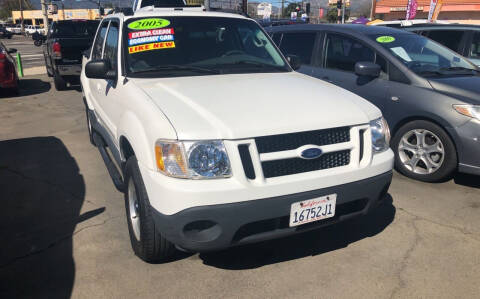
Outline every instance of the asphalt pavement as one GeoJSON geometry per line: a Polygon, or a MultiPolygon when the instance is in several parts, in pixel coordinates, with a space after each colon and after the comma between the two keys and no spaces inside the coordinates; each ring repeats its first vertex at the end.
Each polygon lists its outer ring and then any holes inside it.
{"type": "Polygon", "coordinates": [[[0,200],[0,298],[286,298],[480,298],[480,177],[458,174],[446,183],[430,184],[414,181],[395,173],[391,188],[384,204],[368,216],[296,236],[207,254],[178,254],[175,260],[162,264],[146,264],[133,254],[128,234],[123,197],[114,187],[98,151],[89,143],[81,94],[78,90],[55,92],[51,79],[42,74],[21,79],[21,94],[17,97],[0,97],[0,200]]]}
{"type": "Polygon", "coordinates": [[[42,46],[38,47],[34,45],[31,37],[27,37],[20,35],[15,35],[10,39],[1,39],[0,41],[4,43],[8,48],[16,48],[21,55],[22,63],[24,69],[44,66],[45,64],[43,54],[42,46]]]}

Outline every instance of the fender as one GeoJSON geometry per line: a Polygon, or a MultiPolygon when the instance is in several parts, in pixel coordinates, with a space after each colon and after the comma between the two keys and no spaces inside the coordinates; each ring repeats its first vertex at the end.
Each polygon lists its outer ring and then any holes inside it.
{"type": "Polygon", "coordinates": [[[139,163],[141,163],[150,169],[153,169],[155,162],[153,155],[154,151],[154,145],[149,143],[147,137],[145,133],[145,129],[138,117],[132,112],[127,110],[126,112],[122,114],[119,124],[117,132],[118,139],[117,142],[121,152],[121,158],[123,162],[126,162],[126,159],[122,150],[120,147],[120,143],[121,137],[125,137],[131,145],[137,159],[139,163]]]}

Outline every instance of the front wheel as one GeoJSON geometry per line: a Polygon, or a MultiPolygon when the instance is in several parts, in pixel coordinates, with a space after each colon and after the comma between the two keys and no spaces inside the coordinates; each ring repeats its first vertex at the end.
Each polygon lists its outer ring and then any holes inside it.
{"type": "Polygon", "coordinates": [[[449,178],[455,170],[457,166],[457,154],[454,144],[448,134],[440,126],[428,121],[418,120],[406,124],[397,131],[392,141],[392,148],[395,153],[395,167],[398,171],[406,176],[420,181],[431,182],[443,181],[449,178]]]}
{"type": "Polygon", "coordinates": [[[175,246],[163,237],[158,230],[153,219],[153,213],[152,208],[149,203],[148,197],[138,165],[137,159],[133,156],[127,160],[125,171],[125,184],[126,188],[125,195],[125,203],[128,227],[132,248],[136,255],[146,262],[158,262],[165,261],[172,257],[175,252],[175,246]]]}

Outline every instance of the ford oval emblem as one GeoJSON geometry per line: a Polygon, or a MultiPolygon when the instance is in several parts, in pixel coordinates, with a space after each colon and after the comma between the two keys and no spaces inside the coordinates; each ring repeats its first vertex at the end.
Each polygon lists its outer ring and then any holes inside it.
{"type": "Polygon", "coordinates": [[[322,154],[322,150],[318,148],[308,148],[310,149],[303,150],[301,153],[301,157],[304,159],[315,159],[321,156],[322,154]]]}

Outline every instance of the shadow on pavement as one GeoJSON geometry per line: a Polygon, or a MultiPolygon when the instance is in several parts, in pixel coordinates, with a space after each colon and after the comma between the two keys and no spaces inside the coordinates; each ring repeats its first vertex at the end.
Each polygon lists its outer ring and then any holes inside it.
{"type": "Polygon", "coordinates": [[[47,82],[40,79],[30,78],[32,79],[20,79],[19,84],[19,93],[15,94],[9,90],[0,90],[0,98],[5,98],[27,96],[39,94],[47,92],[52,88],[50,82],[47,82]]]}
{"type": "Polygon", "coordinates": [[[456,173],[453,178],[455,184],[476,188],[480,188],[480,176],[462,173],[456,173]]]}
{"type": "Polygon", "coordinates": [[[76,224],[102,213],[106,208],[98,209],[79,215],[84,200],[85,190],[84,180],[74,159],[60,140],[54,137],[39,137],[4,141],[0,141],[0,197],[2,205],[0,212],[0,234],[1,238],[0,255],[0,298],[66,298],[70,297],[74,281],[75,266],[72,254],[72,237],[76,224]]]}
{"type": "Polygon", "coordinates": [[[383,204],[366,216],[365,216],[290,237],[261,243],[232,248],[225,251],[199,255],[205,264],[223,269],[234,270],[250,269],[309,256],[313,256],[346,247],[350,244],[366,238],[374,236],[382,232],[393,220],[395,216],[396,210],[392,203],[392,197],[388,194],[383,204]]]}

